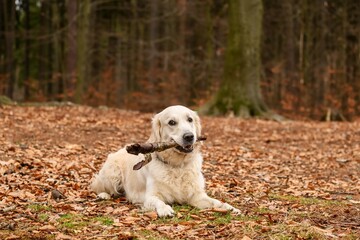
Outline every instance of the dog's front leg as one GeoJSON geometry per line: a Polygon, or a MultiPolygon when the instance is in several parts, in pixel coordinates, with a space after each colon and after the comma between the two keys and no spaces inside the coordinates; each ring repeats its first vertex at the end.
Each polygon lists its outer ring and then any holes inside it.
{"type": "Polygon", "coordinates": [[[194,196],[190,202],[190,206],[191,205],[200,209],[214,208],[218,208],[231,211],[235,213],[236,214],[241,214],[241,211],[238,209],[230,205],[231,204],[224,203],[216,199],[210,197],[205,193],[201,193],[201,194],[194,196]]]}
{"type": "Polygon", "coordinates": [[[144,204],[145,209],[150,210],[156,210],[157,213],[159,217],[166,217],[170,216],[170,217],[174,215],[174,211],[170,206],[166,204],[156,196],[148,196],[150,197],[146,197],[144,204]]]}

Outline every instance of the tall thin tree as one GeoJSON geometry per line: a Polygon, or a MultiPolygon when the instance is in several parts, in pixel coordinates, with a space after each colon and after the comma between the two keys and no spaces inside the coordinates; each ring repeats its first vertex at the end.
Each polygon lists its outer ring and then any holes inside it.
{"type": "Polygon", "coordinates": [[[75,89],[76,77],[76,73],[77,51],[77,6],[78,2],[75,0],[68,0],[67,3],[67,10],[68,30],[67,34],[66,65],[66,76],[65,87],[66,93],[71,96],[64,96],[69,98],[70,100],[74,100],[75,89]]]}
{"type": "Polygon", "coordinates": [[[3,20],[4,28],[5,52],[5,60],[6,58],[5,65],[5,75],[7,78],[7,88],[6,93],[9,97],[13,97],[15,81],[15,52],[15,21],[16,23],[15,14],[15,1],[1,1],[2,9],[2,14],[0,14],[4,17],[0,20],[3,20]]]}
{"type": "Polygon", "coordinates": [[[88,80],[89,64],[91,62],[90,58],[89,49],[89,32],[90,28],[91,6],[91,0],[84,0],[80,1],[79,18],[78,45],[77,50],[78,48],[77,67],[77,79],[76,86],[75,101],[78,103],[82,102],[86,80],[88,80]]]}

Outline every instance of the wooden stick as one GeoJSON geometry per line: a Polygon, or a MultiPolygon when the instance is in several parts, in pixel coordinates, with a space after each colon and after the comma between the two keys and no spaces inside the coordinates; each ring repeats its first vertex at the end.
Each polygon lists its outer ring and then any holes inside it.
{"type": "Polygon", "coordinates": [[[138,170],[140,169],[147,164],[152,160],[151,154],[145,154],[145,159],[139,162],[133,166],[133,170],[138,170]]]}
{"type": "MultiPolygon", "coordinates": [[[[171,141],[169,142],[149,143],[144,143],[140,144],[138,143],[130,145],[126,147],[127,152],[131,154],[138,155],[139,153],[144,154],[145,158],[145,159],[139,162],[133,166],[133,170],[138,170],[140,169],[147,164],[152,160],[151,153],[157,151],[155,152],[160,152],[170,148],[178,146],[178,145],[175,141],[171,141]]],[[[202,136],[198,137],[197,141],[205,141],[207,138],[205,136],[202,136]]]]}
{"type": "Polygon", "coordinates": [[[149,143],[137,143],[130,145],[126,147],[127,152],[131,154],[137,155],[141,153],[142,154],[146,154],[151,153],[157,151],[163,151],[170,148],[177,146],[176,142],[174,141],[169,141],[171,142],[167,142],[149,143]]]}
{"type": "MultiPolygon", "coordinates": [[[[154,152],[160,152],[168,149],[174,147],[178,146],[178,144],[174,141],[173,140],[169,142],[148,143],[137,143],[130,145],[126,147],[127,152],[131,154],[137,155],[141,153],[142,154],[146,154],[154,152]]],[[[205,136],[202,136],[198,137],[197,141],[205,141],[207,138],[205,136]]]]}

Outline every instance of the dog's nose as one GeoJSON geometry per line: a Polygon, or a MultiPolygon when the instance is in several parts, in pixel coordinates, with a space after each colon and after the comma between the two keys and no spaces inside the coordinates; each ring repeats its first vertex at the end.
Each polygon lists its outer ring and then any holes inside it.
{"type": "Polygon", "coordinates": [[[188,142],[193,142],[194,138],[194,135],[191,133],[186,133],[183,135],[183,139],[188,142]]]}

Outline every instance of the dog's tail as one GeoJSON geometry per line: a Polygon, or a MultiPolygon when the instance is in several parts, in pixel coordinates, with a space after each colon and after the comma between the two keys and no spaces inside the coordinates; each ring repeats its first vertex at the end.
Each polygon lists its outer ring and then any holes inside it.
{"type": "Polygon", "coordinates": [[[112,196],[114,197],[125,196],[125,192],[121,183],[120,180],[116,181],[108,181],[108,179],[106,179],[102,178],[99,174],[96,174],[93,178],[92,182],[90,185],[90,189],[96,193],[100,198],[109,199],[111,195],[112,196]]]}
{"type": "Polygon", "coordinates": [[[106,187],[104,183],[99,175],[95,175],[90,186],[90,189],[96,193],[98,198],[101,199],[111,199],[111,194],[110,194],[106,191],[106,187]]]}
{"type": "Polygon", "coordinates": [[[90,185],[90,189],[96,193],[98,194],[99,193],[107,191],[105,189],[104,183],[102,182],[100,177],[96,173],[96,176],[95,174],[90,185]]]}

